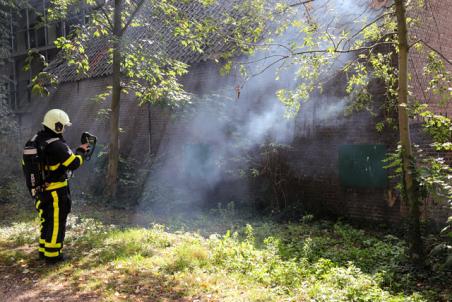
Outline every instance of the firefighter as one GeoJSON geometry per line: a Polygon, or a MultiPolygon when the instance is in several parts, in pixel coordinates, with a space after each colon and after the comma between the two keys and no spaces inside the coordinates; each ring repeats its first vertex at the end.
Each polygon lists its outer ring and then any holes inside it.
{"type": "Polygon", "coordinates": [[[35,200],[35,204],[40,220],[39,257],[46,260],[47,263],[55,263],[65,259],[62,253],[63,243],[65,235],[66,221],[68,215],[71,209],[71,202],[68,178],[72,172],[78,168],[83,164],[85,157],[89,150],[89,144],[81,144],[74,153],[66,143],[62,135],[66,127],[71,126],[69,116],[63,111],[59,109],[52,109],[46,113],[42,122],[44,129],[38,132],[36,138],[38,142],[45,142],[45,147],[43,151],[45,183],[44,190],[38,194],[35,200]]]}

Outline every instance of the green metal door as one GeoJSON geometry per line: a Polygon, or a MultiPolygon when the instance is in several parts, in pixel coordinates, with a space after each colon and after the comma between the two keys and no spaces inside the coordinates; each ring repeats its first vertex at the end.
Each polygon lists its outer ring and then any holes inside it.
{"type": "Polygon", "coordinates": [[[358,144],[354,145],[341,145],[339,148],[339,175],[341,185],[346,187],[367,188],[383,188],[387,187],[388,179],[386,170],[383,167],[385,163],[382,162],[386,155],[386,149],[385,145],[378,144],[374,145],[370,144],[358,144]]]}

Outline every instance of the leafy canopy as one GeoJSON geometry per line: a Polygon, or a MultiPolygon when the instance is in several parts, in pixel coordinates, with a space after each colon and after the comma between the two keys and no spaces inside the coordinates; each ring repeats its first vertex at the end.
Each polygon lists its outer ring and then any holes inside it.
{"type": "MultiPolygon", "coordinates": [[[[141,103],[162,101],[173,106],[177,106],[190,98],[179,82],[180,77],[187,73],[189,66],[183,59],[170,56],[170,40],[176,40],[182,52],[202,53],[211,46],[212,38],[221,39],[220,43],[227,46],[224,51],[216,54],[215,60],[231,57],[238,53],[251,51],[249,44],[258,40],[261,35],[265,17],[260,18],[256,16],[265,16],[264,1],[259,0],[231,1],[226,5],[224,1],[206,0],[185,1],[129,0],[122,1],[122,19],[121,30],[115,34],[112,20],[116,9],[113,2],[85,1],[85,6],[81,7],[78,0],[52,0],[52,5],[48,12],[48,17],[51,21],[62,19],[71,14],[75,14],[82,9],[89,10],[89,22],[85,25],[77,25],[68,37],[59,37],[55,43],[67,64],[74,67],[78,73],[87,75],[91,69],[87,49],[93,41],[106,41],[109,56],[111,61],[115,41],[118,41],[122,57],[121,64],[122,81],[121,85],[123,92],[133,91],[141,103]],[[187,9],[196,6],[195,13],[187,9]],[[217,15],[206,13],[218,11],[217,15]],[[225,4],[228,9],[222,9],[225,4]]],[[[44,86],[45,81],[39,81],[40,77],[45,80],[53,76],[49,74],[35,78],[37,86],[44,86]]],[[[49,93],[43,89],[43,93],[49,93]]]]}

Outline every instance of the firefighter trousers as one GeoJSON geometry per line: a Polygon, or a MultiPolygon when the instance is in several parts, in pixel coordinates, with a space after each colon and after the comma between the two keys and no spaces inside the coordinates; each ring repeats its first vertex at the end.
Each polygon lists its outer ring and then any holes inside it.
{"type": "Polygon", "coordinates": [[[58,257],[62,254],[63,243],[65,235],[67,217],[71,209],[71,201],[68,186],[54,190],[41,192],[35,204],[40,221],[39,253],[47,258],[53,258],[58,257]]]}

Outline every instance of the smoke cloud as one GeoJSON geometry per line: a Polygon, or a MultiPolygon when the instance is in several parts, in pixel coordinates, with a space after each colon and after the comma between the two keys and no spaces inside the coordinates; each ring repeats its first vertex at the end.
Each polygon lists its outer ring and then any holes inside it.
{"type": "MultiPolygon", "coordinates": [[[[288,45],[295,39],[299,44],[303,36],[292,28],[283,35],[275,38],[274,42],[275,46],[257,51],[254,56],[239,59],[258,63],[250,65],[250,72],[257,74],[249,79],[241,89],[238,98],[236,87],[240,82],[237,75],[220,76],[217,67],[206,64],[204,71],[207,75],[203,78],[201,91],[195,95],[193,106],[178,117],[166,134],[168,143],[161,146],[155,157],[161,159],[152,167],[140,203],[141,208],[149,208],[157,212],[171,212],[176,208],[185,213],[193,213],[205,206],[216,206],[215,194],[228,191],[229,200],[237,202],[251,197],[246,178],[240,177],[241,171],[245,171],[252,165],[247,159],[249,152],[268,142],[279,144],[289,144],[297,137],[309,136],[315,137],[317,129],[324,127],[340,127],[343,120],[344,111],[349,101],[346,97],[336,95],[327,91],[322,95],[312,96],[310,100],[302,104],[296,118],[290,119],[285,118],[286,107],[276,98],[276,92],[280,89],[293,89],[298,83],[295,75],[297,70],[296,63],[280,70],[278,63],[268,69],[272,56],[281,54],[282,50],[278,44],[288,45]]],[[[315,19],[324,28],[335,34],[343,30],[356,30],[364,20],[368,20],[379,13],[370,9],[368,1],[339,1],[324,0],[313,2],[309,10],[309,18],[315,19]]],[[[344,55],[323,71],[327,75],[333,75],[351,56],[344,55]]],[[[306,11],[301,7],[295,18],[306,18],[306,11]]]]}

